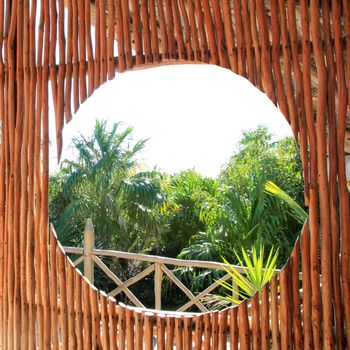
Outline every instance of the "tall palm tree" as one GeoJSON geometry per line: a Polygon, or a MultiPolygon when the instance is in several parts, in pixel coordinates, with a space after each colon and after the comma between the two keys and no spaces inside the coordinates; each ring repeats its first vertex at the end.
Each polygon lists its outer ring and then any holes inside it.
{"type": "Polygon", "coordinates": [[[92,135],[86,138],[81,135],[73,140],[73,146],[77,153],[76,160],[72,161],[65,160],[62,165],[60,174],[61,184],[60,200],[64,202],[65,206],[56,223],[58,233],[62,242],[68,244],[73,240],[75,244],[81,239],[84,223],[88,217],[92,218],[96,233],[96,244],[101,247],[129,250],[140,244],[140,234],[147,235],[150,239],[157,233],[158,227],[157,207],[164,206],[167,200],[167,194],[165,189],[166,177],[155,170],[151,171],[139,171],[139,165],[138,156],[144,147],[147,140],[141,140],[130,146],[132,130],[130,126],[121,131],[121,123],[115,123],[110,131],[108,131],[106,121],[96,121],[92,135]]]}

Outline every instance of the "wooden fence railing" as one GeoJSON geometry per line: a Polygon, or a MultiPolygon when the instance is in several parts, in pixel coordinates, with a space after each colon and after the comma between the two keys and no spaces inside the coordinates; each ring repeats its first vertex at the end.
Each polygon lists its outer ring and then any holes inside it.
{"type": "MultiPolygon", "coordinates": [[[[211,284],[202,291],[196,295],[175,275],[171,268],[175,266],[180,267],[188,267],[223,271],[227,267],[226,264],[215,262],[192,260],[184,260],[143,254],[133,253],[111,250],[103,250],[94,248],[94,230],[92,222],[88,218],[84,233],[84,243],[83,247],[64,247],[65,252],[69,254],[80,255],[74,262],[75,267],[84,262],[84,276],[89,279],[91,283],[94,283],[94,271],[95,265],[101,269],[109,279],[115,283],[116,287],[108,293],[109,296],[114,297],[123,292],[134,305],[141,308],[146,308],[140,300],[130,289],[130,287],[144,278],[154,273],[154,292],[155,300],[154,304],[156,310],[162,310],[162,288],[163,276],[166,276],[188,297],[189,301],[176,310],[183,313],[195,304],[201,312],[208,312],[207,307],[203,304],[202,299],[207,296],[220,286],[220,283],[232,279],[233,294],[238,298],[238,287],[228,273],[211,284]],[[123,282],[102,260],[103,257],[130,260],[151,263],[142,271],[123,282]]],[[[245,269],[240,266],[233,266],[241,273],[245,273],[245,269]]]]}

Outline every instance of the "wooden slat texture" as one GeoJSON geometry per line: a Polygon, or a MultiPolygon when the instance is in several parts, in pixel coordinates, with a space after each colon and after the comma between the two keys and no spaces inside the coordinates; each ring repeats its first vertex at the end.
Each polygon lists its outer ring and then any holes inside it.
{"type": "MultiPolygon", "coordinates": [[[[350,238],[349,193],[347,187],[345,156],[345,141],[350,118],[350,1],[286,0],[81,0],[0,0],[0,116],[1,126],[0,159],[0,349],[84,349],[99,348],[122,349],[152,349],[155,341],[160,349],[222,349],[229,345],[230,349],[322,349],[345,349],[350,342],[350,287],[349,260],[350,238]],[[62,130],[83,102],[104,82],[115,77],[115,72],[166,64],[186,63],[190,61],[215,64],[246,77],[278,106],[291,126],[301,153],[305,190],[305,202],[309,209],[309,218],[286,266],[254,299],[219,313],[206,313],[202,315],[151,313],[115,304],[115,300],[98,291],[74,268],[57,240],[53,227],[49,227],[48,206],[49,157],[49,123],[55,126],[58,158],[63,148],[62,130]],[[53,104],[49,120],[49,101],[51,92],[53,104]]],[[[205,312],[205,308],[185,286],[179,283],[165,266],[160,268],[205,312]]],[[[112,275],[119,288],[134,298],[128,287],[136,279],[124,283],[112,275]]],[[[95,250],[94,261],[107,273],[107,269],[95,250]]],[[[161,283],[155,288],[159,299],[161,283]]]]}

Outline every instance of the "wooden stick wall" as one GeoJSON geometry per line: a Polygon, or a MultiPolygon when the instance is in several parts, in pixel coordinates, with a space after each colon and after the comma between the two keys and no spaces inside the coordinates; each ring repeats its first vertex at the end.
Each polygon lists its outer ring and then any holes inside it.
{"type": "Polygon", "coordinates": [[[350,245],[349,195],[346,185],[344,142],[350,95],[350,1],[343,0],[96,0],[8,0],[0,2],[0,110],[1,132],[0,167],[0,348],[5,349],[152,349],[155,338],[159,349],[227,349],[350,349],[350,288],[349,253],[350,245]],[[151,313],[116,305],[114,300],[99,292],[75,269],[64,253],[48,221],[48,167],[49,123],[55,123],[59,156],[62,150],[62,129],[82,103],[103,83],[114,78],[115,72],[185,62],[217,64],[245,77],[276,103],[290,123],[301,150],[304,172],[306,200],[310,210],[309,218],[284,270],[265,287],[260,303],[256,296],[250,301],[225,311],[197,316],[171,315],[158,312],[151,313]],[[53,100],[55,119],[49,120],[49,97],[53,100]],[[300,285],[298,279],[300,271],[304,274],[300,285]]]}

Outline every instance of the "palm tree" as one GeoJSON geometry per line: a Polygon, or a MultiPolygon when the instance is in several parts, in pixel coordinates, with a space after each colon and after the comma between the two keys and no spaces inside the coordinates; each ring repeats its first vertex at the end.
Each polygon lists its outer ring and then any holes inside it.
{"type": "Polygon", "coordinates": [[[221,186],[216,196],[202,208],[201,216],[207,226],[207,231],[193,236],[189,245],[180,253],[180,257],[191,259],[211,259],[220,260],[224,258],[233,263],[238,261],[233,251],[243,249],[249,251],[253,245],[257,248],[262,245],[269,251],[273,246],[281,247],[278,264],[283,265],[293,246],[296,237],[301,227],[301,213],[296,217],[297,211],[291,209],[292,198],[288,196],[289,202],[278,195],[277,187],[273,187],[275,191],[273,195],[267,190],[272,190],[271,181],[267,186],[264,178],[256,175],[251,181],[245,195],[238,194],[234,187],[226,185],[221,186]]]}
{"type": "Polygon", "coordinates": [[[170,205],[163,216],[164,225],[161,234],[161,239],[160,246],[158,250],[160,254],[172,257],[176,257],[184,247],[188,246],[190,240],[193,235],[205,230],[205,223],[200,219],[200,214],[203,203],[207,201],[210,197],[214,195],[217,186],[215,180],[204,177],[193,170],[186,170],[172,176],[169,185],[169,191],[170,205]]]}
{"type": "Polygon", "coordinates": [[[65,206],[55,223],[61,243],[68,244],[73,241],[76,245],[81,239],[85,220],[90,216],[95,227],[96,235],[96,245],[102,247],[128,250],[133,249],[141,249],[140,234],[145,236],[144,242],[153,237],[157,233],[159,224],[155,208],[163,206],[167,203],[166,180],[165,176],[156,171],[139,171],[139,162],[137,158],[145,145],[146,140],[140,140],[130,147],[132,128],[128,127],[121,131],[121,123],[114,124],[111,130],[107,130],[106,121],[96,121],[92,135],[86,138],[81,135],[73,140],[73,146],[77,153],[77,158],[73,161],[64,160],[59,177],[61,182],[61,190],[59,194],[59,200],[64,202],[65,206]]]}

